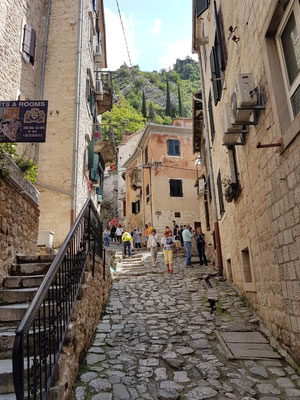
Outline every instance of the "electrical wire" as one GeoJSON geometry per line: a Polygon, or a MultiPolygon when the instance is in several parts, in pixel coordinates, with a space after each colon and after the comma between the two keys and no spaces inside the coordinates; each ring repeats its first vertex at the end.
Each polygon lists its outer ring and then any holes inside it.
{"type": "Polygon", "coordinates": [[[121,13],[118,0],[116,0],[116,2],[120,19],[122,29],[125,42],[128,56],[129,60],[129,63],[132,70],[132,64],[129,49],[127,40],[126,35],[125,29],[124,27],[121,13]]]}

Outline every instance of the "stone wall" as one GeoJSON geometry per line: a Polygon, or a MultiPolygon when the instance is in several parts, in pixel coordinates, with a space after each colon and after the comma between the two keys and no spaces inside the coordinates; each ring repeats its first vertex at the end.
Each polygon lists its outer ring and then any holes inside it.
{"type": "Polygon", "coordinates": [[[55,374],[55,379],[51,393],[50,399],[65,400],[70,399],[72,388],[77,376],[79,368],[79,363],[83,361],[86,351],[89,346],[99,320],[101,314],[109,296],[111,283],[111,276],[109,267],[110,263],[108,258],[106,261],[105,276],[105,280],[103,280],[103,267],[101,259],[96,257],[95,273],[93,278],[91,270],[92,266],[92,257],[90,257],[84,281],[80,289],[79,298],[76,302],[72,315],[70,326],[67,332],[63,348],[55,374]]]}
{"type": "Polygon", "coordinates": [[[34,254],[37,250],[37,240],[39,224],[39,212],[38,205],[29,200],[26,194],[21,192],[7,180],[0,179],[0,288],[4,277],[8,275],[8,270],[15,258],[16,254],[34,254]]]}
{"type": "MultiPolygon", "coordinates": [[[[254,0],[233,0],[228,2],[216,1],[224,37],[224,45],[226,60],[225,78],[220,101],[215,105],[213,99],[212,104],[215,127],[215,138],[210,143],[212,154],[224,269],[225,274],[247,298],[272,333],[298,362],[300,361],[300,279],[299,259],[300,239],[299,217],[300,199],[300,180],[299,165],[300,143],[299,133],[300,113],[293,119],[287,116],[287,99],[283,99],[286,91],[282,87],[282,74],[275,44],[274,35],[271,31],[279,23],[273,19],[280,17],[279,5],[287,4],[292,2],[267,0],[259,3],[254,0]],[[266,109],[260,113],[257,125],[250,126],[244,146],[235,146],[238,175],[241,186],[241,193],[235,201],[228,203],[224,200],[225,211],[220,215],[219,198],[217,188],[217,177],[219,170],[222,179],[231,175],[228,151],[222,143],[224,129],[223,114],[224,103],[230,103],[238,73],[252,72],[255,84],[263,88],[266,109]],[[278,148],[257,148],[258,141],[264,144],[276,143],[282,138],[284,145],[282,152],[277,152],[278,148]],[[230,26],[236,28],[234,34],[239,41],[232,41],[229,32],[230,26]]],[[[215,39],[216,30],[213,1],[210,7],[195,22],[196,37],[208,36],[208,43],[200,47],[207,99],[213,91],[211,78],[210,55],[215,39]]]]}

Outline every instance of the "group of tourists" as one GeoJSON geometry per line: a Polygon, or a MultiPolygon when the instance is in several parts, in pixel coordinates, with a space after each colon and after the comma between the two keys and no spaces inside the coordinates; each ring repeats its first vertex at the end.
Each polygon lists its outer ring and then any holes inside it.
{"type": "MultiPolygon", "coordinates": [[[[204,234],[199,226],[195,232],[189,224],[177,226],[176,221],[172,221],[172,229],[168,226],[165,227],[163,237],[159,239],[156,229],[152,227],[150,223],[145,225],[144,242],[144,246],[149,250],[150,250],[153,268],[155,267],[159,248],[162,247],[167,272],[173,273],[173,252],[184,246],[186,250],[186,267],[191,267],[191,259],[192,243],[195,238],[200,262],[200,265],[207,264],[207,260],[205,252],[206,246],[205,234],[204,234]]],[[[110,240],[115,243],[123,243],[125,255],[131,256],[133,246],[138,250],[140,250],[142,246],[142,232],[138,227],[132,230],[125,229],[120,225],[117,226],[113,225],[111,227],[107,227],[104,232],[104,242],[106,247],[109,247],[110,240]]]]}

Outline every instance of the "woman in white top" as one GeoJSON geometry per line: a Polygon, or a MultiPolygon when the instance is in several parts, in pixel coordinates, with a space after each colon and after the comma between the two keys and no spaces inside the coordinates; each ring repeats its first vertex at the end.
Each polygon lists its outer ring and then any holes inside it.
{"type": "Polygon", "coordinates": [[[148,238],[147,243],[147,248],[150,249],[152,260],[152,266],[154,267],[156,266],[156,262],[158,251],[158,237],[155,229],[152,229],[151,233],[148,238]]]}
{"type": "Polygon", "coordinates": [[[118,243],[121,244],[121,241],[122,235],[124,231],[121,225],[119,225],[116,230],[116,235],[118,243]]]}

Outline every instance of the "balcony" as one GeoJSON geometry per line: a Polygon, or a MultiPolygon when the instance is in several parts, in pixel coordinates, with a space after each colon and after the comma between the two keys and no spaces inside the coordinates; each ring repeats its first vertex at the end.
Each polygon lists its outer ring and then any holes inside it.
{"type": "Polygon", "coordinates": [[[95,139],[94,149],[94,153],[102,153],[103,157],[104,157],[105,163],[115,162],[116,156],[116,150],[114,134],[113,127],[109,125],[105,124],[94,124],[93,127],[92,137],[96,138],[95,139]]]}
{"type": "Polygon", "coordinates": [[[111,72],[103,72],[99,70],[95,71],[96,78],[95,93],[95,97],[97,105],[97,112],[98,114],[102,114],[107,111],[110,111],[112,108],[112,89],[111,72]]]}

